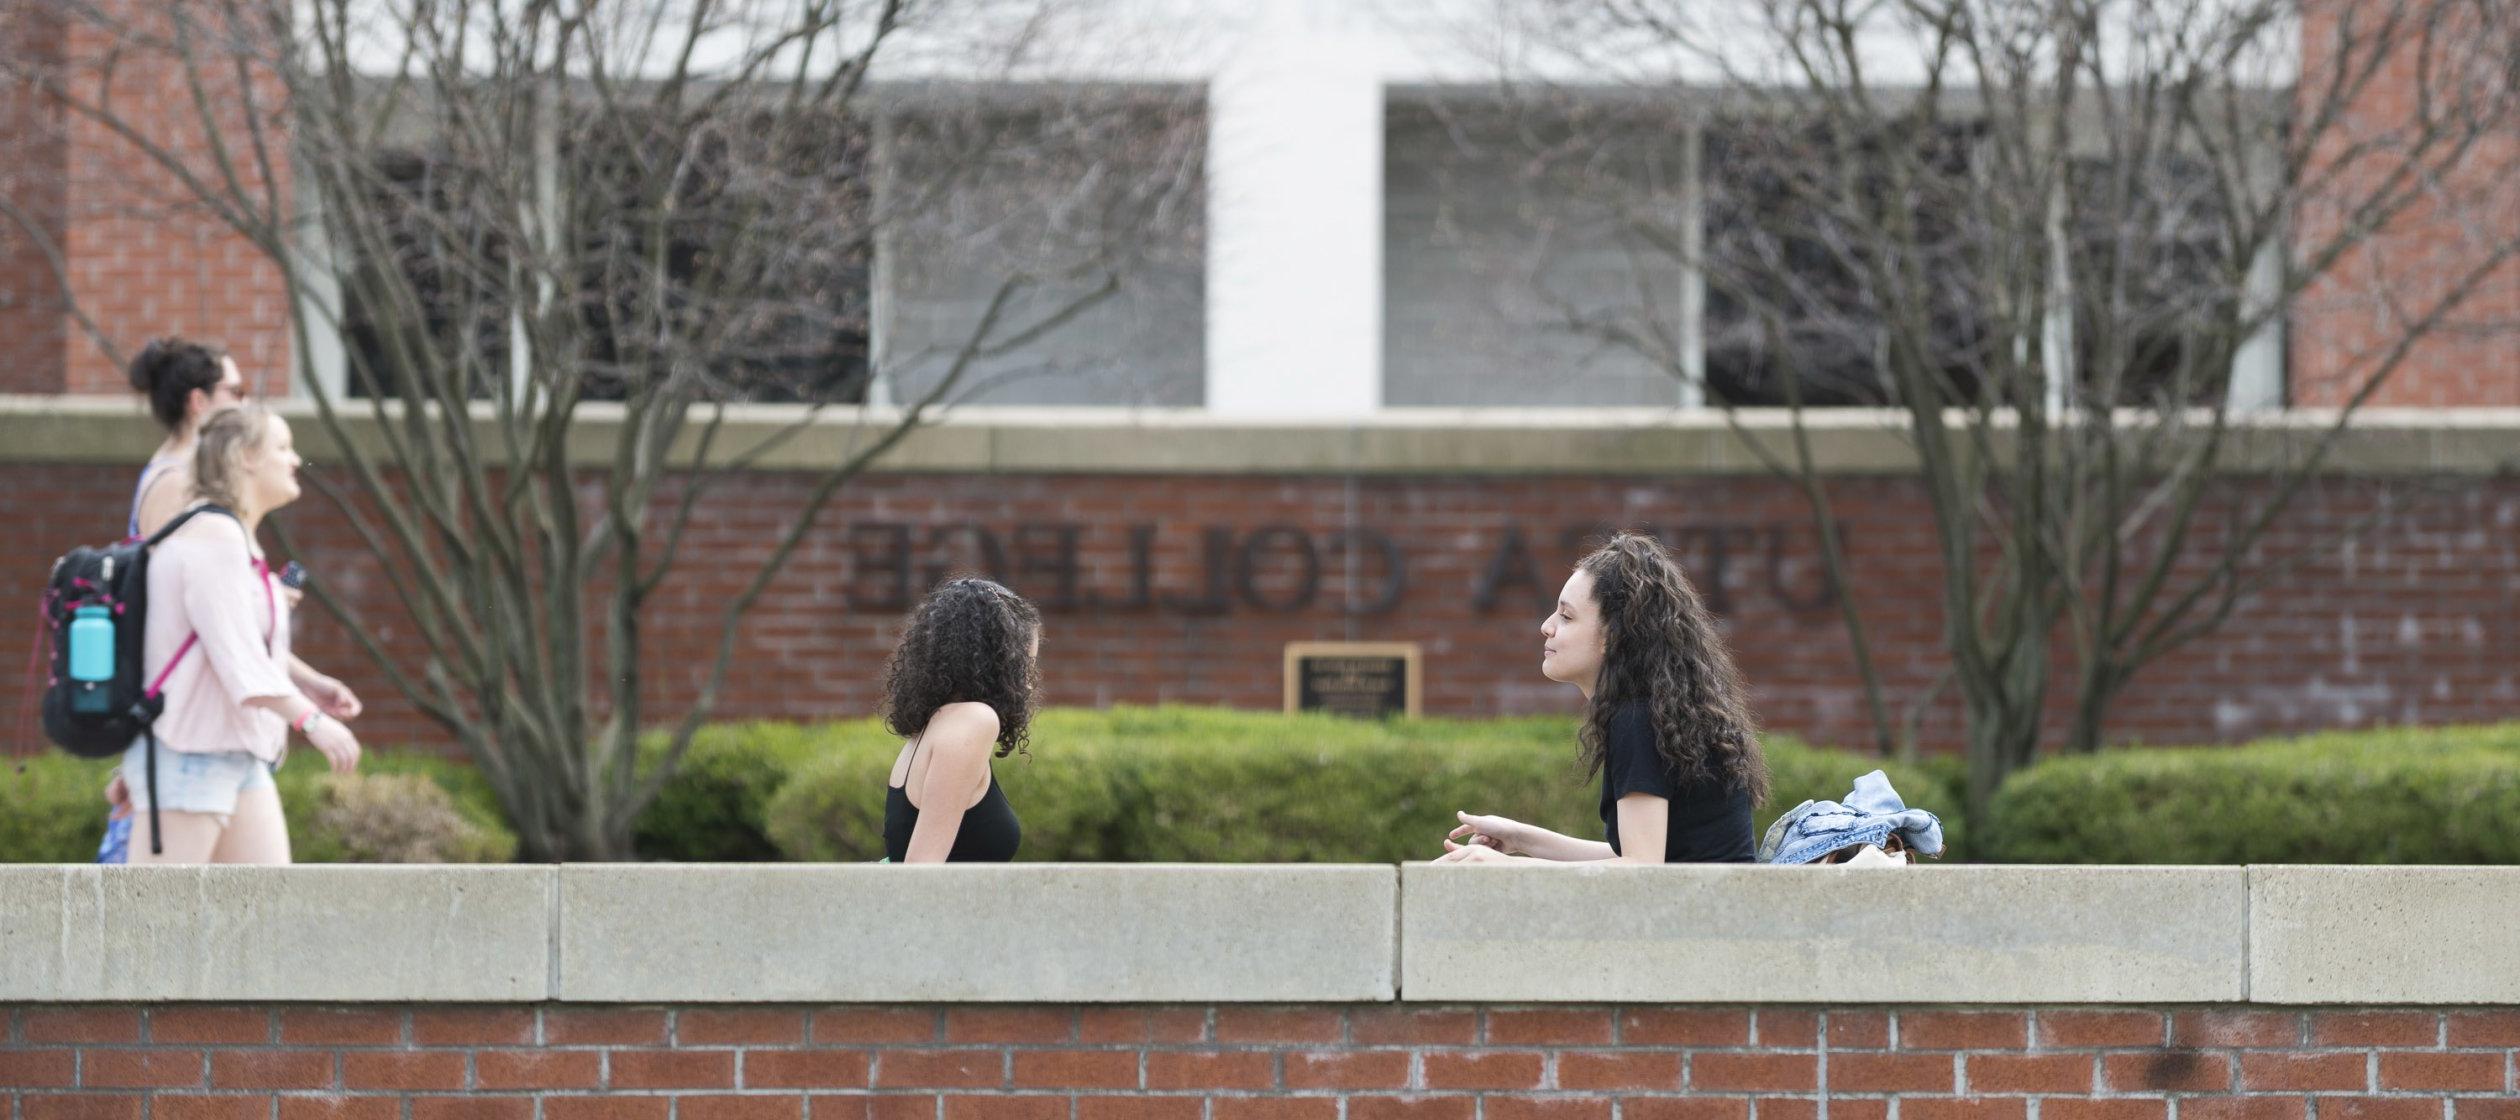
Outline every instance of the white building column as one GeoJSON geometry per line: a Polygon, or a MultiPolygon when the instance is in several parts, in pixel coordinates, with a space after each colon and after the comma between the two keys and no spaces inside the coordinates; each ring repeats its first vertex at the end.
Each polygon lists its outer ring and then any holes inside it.
{"type": "Polygon", "coordinates": [[[1207,180],[1206,405],[1217,414],[1256,417],[1354,416],[1375,411],[1382,403],[1384,111],[1381,72],[1357,24],[1356,5],[1328,0],[1261,0],[1266,6],[1210,84],[1207,180]]]}
{"type": "Polygon", "coordinates": [[[2242,313],[2248,316],[2265,316],[2266,320],[2235,352],[2228,390],[2228,408],[2235,413],[2282,409],[2286,398],[2284,319],[2278,308],[2285,284],[2283,255],[2286,238],[2269,238],[2252,261],[2247,278],[2242,313]]]}

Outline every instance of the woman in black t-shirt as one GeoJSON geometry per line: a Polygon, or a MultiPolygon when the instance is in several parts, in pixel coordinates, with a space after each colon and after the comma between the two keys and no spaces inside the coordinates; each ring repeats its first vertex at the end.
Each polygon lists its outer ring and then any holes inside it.
{"type": "Polygon", "coordinates": [[[1768,775],[1737,669],[1700,596],[1665,549],[1650,536],[1624,532],[1580,562],[1543,627],[1543,675],[1578,687],[1589,703],[1579,738],[1582,760],[1603,778],[1600,809],[1607,842],[1578,839],[1507,818],[1462,812],[1438,862],[1753,862],[1752,809],[1767,793],[1768,775]]]}

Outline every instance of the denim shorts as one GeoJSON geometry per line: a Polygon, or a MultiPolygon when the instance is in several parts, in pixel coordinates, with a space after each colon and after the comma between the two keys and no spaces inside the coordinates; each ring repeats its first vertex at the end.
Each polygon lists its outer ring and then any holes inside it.
{"type": "MultiPolygon", "coordinates": [[[[226,816],[234,814],[241,792],[275,785],[270,764],[247,752],[187,752],[171,750],[161,743],[157,749],[157,782],[160,808],[165,811],[193,812],[226,816]]],[[[151,805],[146,757],[148,744],[145,738],[131,746],[122,757],[121,770],[135,810],[145,811],[151,805]]]]}

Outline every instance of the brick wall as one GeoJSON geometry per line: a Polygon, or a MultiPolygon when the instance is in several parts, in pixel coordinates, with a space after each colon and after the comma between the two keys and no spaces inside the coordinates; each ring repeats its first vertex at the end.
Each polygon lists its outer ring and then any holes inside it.
{"type": "MultiPolygon", "coordinates": [[[[291,377],[287,292],[278,268],[145,151],[87,115],[69,115],[67,174],[72,191],[65,248],[77,300],[126,358],[158,335],[181,334],[229,349],[258,394],[286,393],[291,377]]],[[[68,74],[73,87],[103,103],[192,176],[207,183],[225,183],[224,167],[234,167],[241,198],[262,203],[267,186],[254,152],[256,133],[274,152],[285,151],[285,105],[277,78],[257,63],[247,70],[252,95],[237,81],[237,59],[205,32],[195,31],[193,68],[150,41],[179,41],[162,6],[131,0],[112,0],[68,21],[68,74]],[[194,109],[196,81],[211,110],[194,109]]],[[[84,336],[73,336],[64,358],[63,388],[74,393],[128,393],[127,376],[84,336]]],[[[287,159],[275,155],[270,188],[285,199],[289,190],[287,159]]]]}
{"type": "MultiPolygon", "coordinates": [[[[0,195],[22,215],[21,219],[0,218],[0,392],[51,393],[62,391],[61,356],[68,325],[56,273],[48,261],[45,246],[60,244],[65,204],[63,124],[29,85],[0,76],[0,148],[9,158],[0,164],[0,195]]],[[[11,3],[0,5],[0,55],[26,68],[50,64],[59,53],[60,20],[36,4],[11,3]]]]}
{"type": "Polygon", "coordinates": [[[718,1118],[1254,1118],[1511,1120],[2507,1120],[2520,1115],[2514,1072],[2520,1010],[2412,1008],[2028,1008],[1370,1005],[463,1006],[32,1005],[5,1011],[9,1045],[0,1058],[0,1114],[19,1120],[123,1117],[702,1120],[718,1118]]]}
{"type": "MultiPolygon", "coordinates": [[[[954,569],[992,569],[1048,608],[1044,679],[1053,704],[1178,702],[1278,707],[1283,643],[1302,640],[1411,640],[1424,643],[1426,709],[1450,715],[1576,711],[1575,693],[1537,674],[1537,623],[1588,533],[1619,525],[1663,530],[1717,602],[1767,725],[1827,742],[1864,743],[1868,726],[1840,619],[1828,599],[1799,497],[1766,478],[894,475],[870,476],[846,488],[746,626],[724,716],[802,719],[866,716],[899,614],[898,593],[954,569]],[[1374,540],[1387,539],[1405,556],[1406,589],[1381,609],[1386,566],[1374,540]],[[1296,606],[1305,544],[1321,573],[1312,601],[1296,606]],[[1065,568],[1067,530],[1076,534],[1073,585],[1065,568]],[[1520,532],[1527,562],[1513,562],[1506,538],[1520,532]],[[897,578],[906,533],[908,583],[897,578]],[[1251,587],[1238,586],[1247,552],[1251,587]]],[[[2505,720],[2520,702],[2520,631],[2496,621],[2520,617],[2520,478],[2425,481],[2320,481],[2267,546],[2266,562],[2292,565],[2284,577],[2242,603],[2225,629],[2143,674],[2119,703],[2114,734],[2156,743],[2212,741],[2335,726],[2505,720]]],[[[1927,511],[1906,481],[1850,477],[1833,483],[1852,555],[1852,579],[1893,704],[1920,702],[1941,673],[1939,585],[1927,511]]],[[[650,713],[679,714],[713,649],[717,614],[808,486],[806,475],[762,474],[731,483],[695,526],[692,550],[650,617],[650,713]]],[[[0,537],[0,602],[31,604],[55,554],[119,531],[134,471],[113,466],[0,465],[0,507],[15,531],[0,537]]],[[[423,649],[394,614],[392,590],[322,498],[311,496],[284,516],[310,568],[348,597],[404,665],[418,666],[423,649]]],[[[298,634],[308,660],[341,674],[373,702],[362,733],[374,744],[444,739],[400,701],[331,620],[309,611],[298,634]]],[[[1954,743],[1958,721],[1947,687],[1921,723],[1929,743],[1954,743]]],[[[26,649],[31,612],[0,615],[0,648],[26,649]]]]}
{"type": "MultiPolygon", "coordinates": [[[[2460,278],[2492,262],[2520,236],[2520,195],[2512,186],[2520,165],[2520,137],[2507,124],[2467,138],[2459,114],[2489,92],[2506,55],[2492,33],[2462,22],[2475,17],[2458,5],[2411,6],[2423,28],[2382,32],[2352,4],[2303,5],[2304,73],[2373,68],[2373,78],[2316,137],[2309,178],[2329,184],[2331,190],[2307,199],[2297,219],[2296,247],[2306,256],[2338,243],[2372,201],[2396,194],[2386,184],[2413,164],[2421,167],[2422,194],[2383,228],[2358,242],[2305,290],[2288,323],[2293,402],[2329,407],[2346,403],[2381,370],[2404,337],[2406,323],[2429,315],[2460,278]],[[2375,61],[2372,51],[2379,43],[2397,44],[2375,61]],[[2407,151],[2418,147],[2437,154],[2411,160],[2407,151]],[[2440,134],[2424,139],[2427,117],[2440,134]]],[[[2377,407],[2520,407],[2520,266],[2507,262],[2418,343],[2368,401],[2377,407]]],[[[2333,87],[2305,81],[2298,99],[2304,117],[2322,112],[2333,87]]]]}
{"type": "MultiPolygon", "coordinates": [[[[87,113],[64,109],[28,83],[0,81],[0,144],[12,157],[0,171],[0,191],[29,214],[58,258],[59,270],[18,223],[0,220],[0,392],[128,393],[126,374],[70,316],[64,288],[125,360],[154,336],[179,334],[228,348],[258,393],[287,393],[292,381],[286,285],[270,260],[199,200],[158,158],[87,113]]],[[[43,73],[132,128],[145,142],[205,183],[223,183],[221,145],[242,196],[261,204],[266,186],[249,123],[258,120],[264,143],[285,154],[284,103],[275,77],[258,65],[250,69],[251,99],[237,78],[234,58],[204,41],[192,72],[160,44],[169,40],[168,8],[135,0],[77,6],[36,3],[0,4],[0,48],[12,51],[13,73],[43,73]],[[193,106],[196,79],[210,107],[208,117],[193,106]]],[[[285,155],[270,170],[285,198],[289,173],[285,155]]]]}

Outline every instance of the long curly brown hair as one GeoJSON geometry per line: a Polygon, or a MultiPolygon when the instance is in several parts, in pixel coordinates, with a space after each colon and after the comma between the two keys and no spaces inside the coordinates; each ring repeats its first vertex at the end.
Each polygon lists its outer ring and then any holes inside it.
{"type": "Polygon", "coordinates": [[[1632,699],[1646,703],[1660,756],[1673,777],[1688,783],[1713,777],[1729,788],[1746,789],[1755,805],[1768,795],[1769,776],[1740,674],[1700,594],[1668,551],[1652,536],[1629,532],[1619,534],[1578,563],[1592,578],[1592,595],[1601,613],[1605,647],[1601,671],[1579,739],[1586,770],[1597,774],[1603,764],[1607,729],[1617,709],[1632,699]]]}
{"type": "Polygon", "coordinates": [[[908,738],[920,734],[938,709],[953,702],[981,702],[991,707],[999,719],[998,757],[1025,749],[1038,691],[1038,665],[1032,649],[1042,621],[1038,609],[1010,589],[983,578],[956,578],[939,585],[912,610],[884,672],[882,714],[891,732],[908,738]]]}

